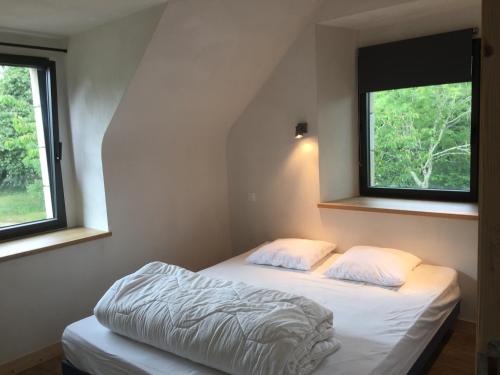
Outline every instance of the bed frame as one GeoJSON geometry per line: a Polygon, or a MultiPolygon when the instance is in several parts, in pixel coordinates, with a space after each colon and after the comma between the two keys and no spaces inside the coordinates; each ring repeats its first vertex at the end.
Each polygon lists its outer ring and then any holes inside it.
{"type": "MultiPolygon", "coordinates": [[[[449,338],[452,332],[454,323],[459,315],[460,309],[460,302],[457,304],[426,347],[410,370],[407,375],[425,375],[429,370],[440,353],[442,348],[449,338]]],[[[65,359],[61,363],[63,375],[89,375],[89,374],[78,369],[65,359]]]]}
{"type": "Polygon", "coordinates": [[[458,317],[460,310],[460,303],[459,301],[447,318],[443,323],[424,350],[410,370],[407,375],[423,375],[427,373],[438,356],[451,335],[455,321],[458,317]]]}

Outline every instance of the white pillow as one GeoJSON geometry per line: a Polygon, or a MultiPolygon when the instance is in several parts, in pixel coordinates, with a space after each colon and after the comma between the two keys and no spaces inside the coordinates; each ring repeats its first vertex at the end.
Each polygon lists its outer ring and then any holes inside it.
{"type": "Polygon", "coordinates": [[[322,241],[302,239],[292,239],[278,239],[262,246],[248,257],[247,261],[256,264],[279,266],[292,269],[303,270],[310,270],[313,265],[335,249],[336,245],[328,242],[322,241]]]}
{"type": "Polygon", "coordinates": [[[408,274],[417,266],[421,263],[421,259],[407,252],[399,250],[387,248],[381,248],[370,246],[354,246],[342,255],[339,258],[325,273],[326,277],[357,281],[392,287],[403,285],[406,281],[408,274]]]}

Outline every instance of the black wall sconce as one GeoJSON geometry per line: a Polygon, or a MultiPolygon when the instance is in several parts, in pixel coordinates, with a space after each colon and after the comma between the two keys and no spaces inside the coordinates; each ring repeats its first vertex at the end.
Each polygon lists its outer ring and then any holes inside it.
{"type": "Polygon", "coordinates": [[[302,122],[297,124],[295,130],[295,139],[299,139],[303,138],[306,133],[307,135],[308,129],[308,125],[306,122],[302,122]]]}

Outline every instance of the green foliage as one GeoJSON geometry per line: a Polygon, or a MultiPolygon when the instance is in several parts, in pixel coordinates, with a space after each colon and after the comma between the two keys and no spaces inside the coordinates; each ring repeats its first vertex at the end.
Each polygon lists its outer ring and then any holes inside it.
{"type": "Polygon", "coordinates": [[[30,77],[28,68],[12,67],[3,67],[3,79],[0,80],[0,92],[3,95],[10,96],[16,99],[24,102],[32,106],[32,99],[30,77]]]}
{"type": "Polygon", "coordinates": [[[470,135],[471,113],[471,83],[466,83],[451,84],[384,91],[371,94],[372,124],[374,133],[372,149],[374,166],[373,186],[402,188],[468,190],[470,182],[470,135]]]}
{"type": "Polygon", "coordinates": [[[41,178],[40,164],[32,99],[30,77],[28,68],[10,67],[0,67],[0,190],[25,190],[28,185],[32,184],[41,178]]]}

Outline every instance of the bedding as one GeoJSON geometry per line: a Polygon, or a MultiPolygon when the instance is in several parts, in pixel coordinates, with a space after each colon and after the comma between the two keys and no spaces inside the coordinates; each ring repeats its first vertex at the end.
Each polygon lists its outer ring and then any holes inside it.
{"type": "Polygon", "coordinates": [[[279,239],[263,245],[248,256],[247,261],[256,264],[277,266],[287,268],[301,270],[310,270],[313,266],[336,248],[334,244],[324,241],[304,239],[286,238],[288,239],[279,239]]]}
{"type": "Polygon", "coordinates": [[[332,312],[310,299],[274,290],[251,286],[244,283],[214,278],[198,274],[176,266],[158,262],[153,262],[114,283],[97,304],[94,313],[98,321],[113,332],[220,370],[232,374],[285,374],[308,375],[326,357],[339,348],[339,342],[333,338],[332,312]]]}
{"type": "MultiPolygon", "coordinates": [[[[410,274],[405,284],[396,290],[341,280],[327,278],[323,273],[339,258],[339,254],[332,254],[325,261],[309,272],[249,264],[245,260],[250,251],[199,272],[204,275],[249,283],[257,286],[271,288],[305,296],[332,310],[335,318],[335,336],[342,344],[338,350],[319,364],[313,375],[398,375],[407,373],[459,300],[460,296],[456,272],[450,268],[421,264],[410,274]]],[[[79,369],[94,375],[148,374],[163,375],[221,375],[219,371],[113,333],[97,322],[94,315],[68,325],[63,334],[62,341],[65,357],[79,369]]]]}
{"type": "Polygon", "coordinates": [[[324,274],[328,277],[363,282],[390,287],[398,287],[404,284],[410,272],[421,263],[420,259],[412,254],[401,250],[368,246],[355,246],[346,251],[324,274]]]}

